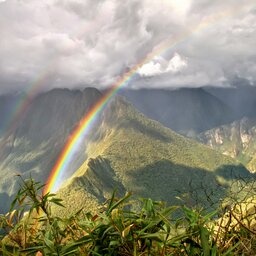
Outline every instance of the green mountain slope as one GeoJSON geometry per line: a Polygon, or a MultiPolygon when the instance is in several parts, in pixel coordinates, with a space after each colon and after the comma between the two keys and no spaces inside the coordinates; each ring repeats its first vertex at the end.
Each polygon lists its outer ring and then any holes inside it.
{"type": "Polygon", "coordinates": [[[69,206],[65,209],[59,210],[59,213],[65,214],[76,211],[83,206],[87,209],[93,209],[109,198],[115,187],[122,194],[130,190],[137,197],[150,197],[156,200],[164,200],[171,204],[177,203],[177,197],[188,196],[188,200],[193,204],[197,200],[205,202],[207,195],[212,194],[214,199],[218,200],[224,196],[225,188],[236,178],[249,175],[248,171],[240,164],[233,159],[194,141],[177,134],[159,123],[149,119],[139,112],[130,104],[123,99],[117,98],[110,103],[102,115],[100,124],[96,124],[91,135],[93,138],[88,145],[86,152],[88,158],[75,173],[62,187],[57,194],[64,199],[64,204],[69,206]]]}
{"type": "Polygon", "coordinates": [[[250,171],[255,172],[256,170],[256,134],[256,119],[243,118],[240,120],[238,120],[229,124],[218,127],[205,132],[199,135],[199,140],[204,143],[208,145],[212,148],[216,149],[223,153],[223,154],[228,155],[238,160],[242,163],[247,166],[250,171]]]}

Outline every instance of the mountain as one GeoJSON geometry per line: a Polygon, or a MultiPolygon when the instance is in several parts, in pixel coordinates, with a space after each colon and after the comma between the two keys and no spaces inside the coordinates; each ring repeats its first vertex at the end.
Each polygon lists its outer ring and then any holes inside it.
{"type": "Polygon", "coordinates": [[[65,182],[58,192],[58,196],[62,198],[67,208],[58,209],[58,214],[65,215],[78,210],[82,207],[92,210],[100,206],[111,194],[115,188],[122,194],[132,191],[136,197],[149,197],[155,200],[163,200],[171,204],[179,203],[178,197],[183,197],[192,204],[196,201],[205,203],[210,198],[217,201],[224,197],[225,191],[234,180],[251,175],[244,167],[233,159],[192,140],[184,137],[165,127],[159,123],[148,118],[137,110],[123,98],[117,97],[109,103],[102,115],[100,124],[95,125],[94,134],[95,139],[90,141],[84,154],[88,157],[72,177],[65,182]]]}
{"type": "MultiPolygon", "coordinates": [[[[9,204],[18,187],[19,178],[14,176],[21,173],[24,178],[31,176],[42,182],[45,182],[50,172],[70,134],[80,120],[89,110],[92,105],[102,96],[101,92],[94,88],[87,88],[82,91],[75,91],[64,89],[55,89],[45,93],[41,93],[31,100],[25,112],[16,120],[15,125],[11,130],[3,134],[0,138],[0,213],[8,210],[9,204]]],[[[0,106],[8,106],[8,99],[6,95],[0,98],[0,106]]],[[[15,106],[21,98],[17,97],[16,102],[11,99],[9,104],[15,106]]],[[[77,159],[73,166],[74,170],[81,164],[77,159]]],[[[68,174],[67,172],[67,177],[72,171],[71,167],[68,174]]],[[[9,114],[6,107],[4,113],[9,114]]],[[[2,121],[2,126],[7,124],[2,121]]],[[[0,110],[0,115],[4,112],[0,110]]]]}
{"type": "Polygon", "coordinates": [[[200,134],[198,138],[202,142],[208,145],[212,148],[218,150],[224,154],[232,157],[239,160],[242,163],[247,166],[247,168],[255,173],[256,169],[256,119],[244,117],[244,118],[235,121],[230,124],[220,126],[200,134]]]}
{"type": "Polygon", "coordinates": [[[191,136],[195,134],[212,128],[224,124],[229,123],[234,120],[234,114],[230,107],[224,101],[208,92],[203,88],[183,88],[174,90],[154,89],[126,90],[122,91],[122,93],[129,101],[133,103],[136,108],[147,116],[162,123],[164,125],[179,133],[191,136]]]}

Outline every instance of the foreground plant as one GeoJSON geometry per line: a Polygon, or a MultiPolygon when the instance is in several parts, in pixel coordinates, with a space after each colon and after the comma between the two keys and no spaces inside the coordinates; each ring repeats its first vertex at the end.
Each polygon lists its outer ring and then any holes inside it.
{"type": "Polygon", "coordinates": [[[53,215],[51,209],[54,204],[64,208],[60,199],[56,198],[55,194],[48,193],[44,195],[42,191],[43,186],[31,179],[23,180],[21,176],[21,187],[14,200],[9,213],[1,217],[0,228],[5,231],[5,235],[0,244],[0,255],[109,255],[203,255],[207,256],[224,255],[241,255],[241,252],[248,256],[244,247],[247,247],[249,253],[255,252],[255,232],[250,223],[244,221],[244,217],[234,208],[228,208],[222,218],[217,218],[220,212],[216,211],[207,214],[203,209],[171,206],[167,207],[163,202],[156,202],[149,199],[139,199],[140,208],[136,211],[131,210],[134,201],[130,199],[131,193],[117,199],[115,191],[103,210],[95,215],[82,209],[75,214],[68,218],[59,218],[53,215]],[[232,222],[235,218],[236,223],[232,222]]]}

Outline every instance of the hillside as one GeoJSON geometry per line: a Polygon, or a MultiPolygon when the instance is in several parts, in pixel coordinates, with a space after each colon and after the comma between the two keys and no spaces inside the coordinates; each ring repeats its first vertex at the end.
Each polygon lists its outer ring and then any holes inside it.
{"type": "Polygon", "coordinates": [[[212,148],[218,150],[224,154],[232,157],[242,162],[246,167],[254,173],[256,169],[256,163],[255,159],[256,151],[256,119],[248,118],[243,118],[240,120],[235,121],[230,124],[224,125],[207,131],[199,135],[199,140],[204,143],[208,145],[212,148]]]}
{"type": "Polygon", "coordinates": [[[89,144],[84,154],[89,157],[67,182],[63,185],[58,194],[63,200],[67,208],[62,210],[61,214],[68,214],[79,209],[83,206],[87,209],[94,209],[111,196],[113,189],[117,188],[121,195],[130,190],[137,197],[150,197],[154,200],[164,200],[171,204],[178,203],[177,197],[183,197],[190,204],[203,201],[206,203],[206,197],[210,196],[216,201],[224,196],[225,190],[234,179],[249,175],[248,171],[240,164],[231,158],[194,141],[177,134],[159,123],[147,118],[124,99],[116,98],[108,106],[102,115],[100,124],[95,126],[99,128],[94,130],[94,139],[89,144]]]}

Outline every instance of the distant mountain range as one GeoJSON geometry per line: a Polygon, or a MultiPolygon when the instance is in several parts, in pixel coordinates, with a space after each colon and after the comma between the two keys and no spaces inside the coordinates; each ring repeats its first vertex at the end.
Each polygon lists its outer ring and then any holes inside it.
{"type": "MultiPolygon", "coordinates": [[[[96,207],[108,197],[114,188],[118,188],[119,192],[133,191],[137,196],[148,197],[158,200],[164,200],[170,203],[178,202],[176,197],[187,196],[193,201],[191,195],[204,197],[195,191],[204,184],[211,184],[207,187],[209,194],[213,191],[218,191],[214,196],[216,200],[223,196],[224,190],[219,189],[222,182],[224,188],[228,185],[227,181],[235,180],[239,176],[246,176],[251,174],[236,160],[193,140],[180,136],[177,132],[196,138],[199,133],[221,125],[230,123],[240,116],[242,112],[237,113],[235,107],[230,102],[226,102],[214,92],[210,92],[205,89],[183,89],[174,91],[156,90],[123,91],[121,96],[117,96],[110,101],[105,109],[99,116],[89,135],[81,146],[66,173],[66,181],[59,193],[72,209],[82,205],[96,207]],[[175,132],[163,126],[164,125],[174,130],[175,132]],[[70,203],[75,201],[76,205],[70,203]]],[[[28,178],[30,174],[38,180],[45,182],[69,136],[81,119],[102,96],[102,92],[94,88],[87,88],[83,90],[56,89],[38,95],[31,100],[28,106],[16,122],[12,129],[6,132],[8,114],[16,105],[20,95],[5,95],[0,97],[0,117],[2,121],[0,127],[2,133],[0,137],[0,212],[6,212],[8,204],[18,187],[18,180],[14,175],[21,174],[28,178]]]]}
{"type": "Polygon", "coordinates": [[[207,92],[201,88],[194,88],[192,89],[185,88],[178,90],[150,89],[131,90],[127,90],[122,93],[136,108],[150,118],[151,118],[160,122],[167,127],[168,127],[179,133],[191,136],[195,134],[223,124],[231,122],[234,118],[234,114],[231,108],[218,98],[207,92]]]}
{"type": "Polygon", "coordinates": [[[254,86],[245,86],[241,85],[241,86],[226,88],[218,88],[214,87],[210,88],[204,88],[204,90],[213,95],[219,99],[232,109],[232,110],[234,114],[234,120],[238,120],[244,118],[242,117],[256,118],[256,87],[254,86]]]}
{"type": "Polygon", "coordinates": [[[194,88],[186,88],[169,90],[165,89],[153,89],[125,90],[121,93],[140,111],[150,118],[151,118],[160,122],[167,127],[172,129],[177,132],[192,137],[199,133],[219,126],[224,124],[228,124],[233,121],[241,119],[244,117],[256,118],[256,88],[251,86],[242,86],[238,87],[220,88],[216,87],[194,88]]]}

